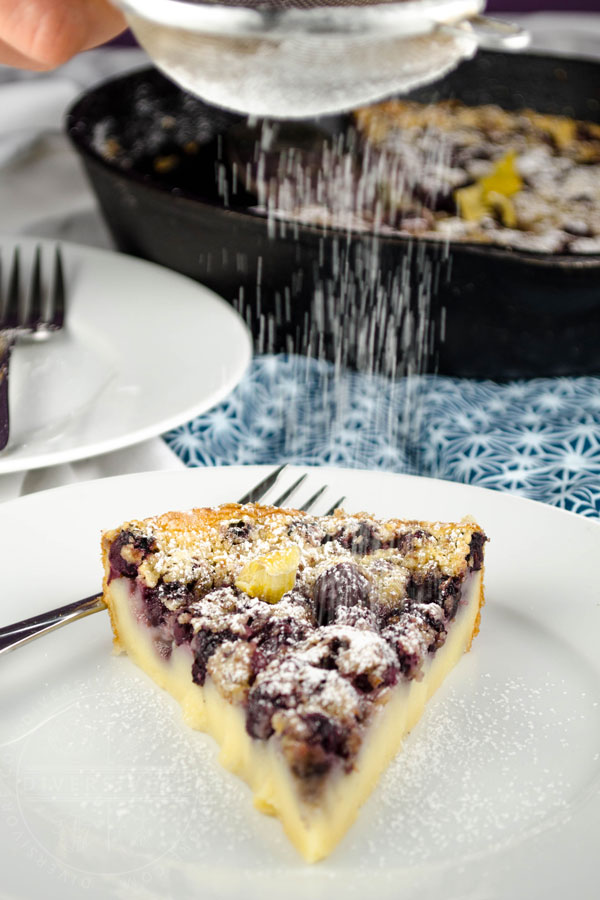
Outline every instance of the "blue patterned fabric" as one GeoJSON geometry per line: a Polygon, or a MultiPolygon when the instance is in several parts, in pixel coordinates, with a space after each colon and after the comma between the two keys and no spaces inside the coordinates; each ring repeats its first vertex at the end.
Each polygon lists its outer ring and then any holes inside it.
{"type": "Polygon", "coordinates": [[[219,406],[165,435],[168,445],[190,466],[238,464],[270,464],[281,462],[367,468],[426,475],[507,491],[552,504],[591,517],[600,516],[600,377],[538,379],[500,384],[429,375],[392,382],[384,378],[345,371],[337,374],[332,364],[299,356],[268,355],[255,358],[242,383],[219,406]]]}

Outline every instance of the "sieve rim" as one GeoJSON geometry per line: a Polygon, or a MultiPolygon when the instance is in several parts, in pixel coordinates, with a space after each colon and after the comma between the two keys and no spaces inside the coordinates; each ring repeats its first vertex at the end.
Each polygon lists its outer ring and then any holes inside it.
{"type": "Polygon", "coordinates": [[[201,34],[229,37],[277,37],[314,35],[320,37],[346,37],[354,35],[387,37],[412,36],[428,33],[439,25],[456,23],[480,14],[485,8],[486,0],[405,0],[401,2],[373,1],[365,5],[321,6],[308,8],[262,9],[208,2],[187,2],[183,0],[112,0],[129,17],[145,20],[155,25],[177,28],[201,34]]]}

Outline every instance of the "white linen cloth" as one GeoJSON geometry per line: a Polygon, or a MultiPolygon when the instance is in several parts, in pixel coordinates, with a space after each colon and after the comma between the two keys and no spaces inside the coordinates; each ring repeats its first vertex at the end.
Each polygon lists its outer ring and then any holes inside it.
{"type": "MultiPolygon", "coordinates": [[[[83,54],[52,74],[35,75],[0,67],[0,232],[63,239],[98,247],[113,248],[112,242],[97,210],[94,197],[80,168],[77,158],[63,132],[64,113],[80,93],[89,86],[115,74],[146,65],[148,59],[141,50],[96,50],[83,54]]],[[[32,492],[75,482],[113,475],[184,467],[179,459],[159,437],[131,447],[72,463],[22,472],[0,475],[0,502],[32,492]]]]}
{"type": "MultiPolygon", "coordinates": [[[[103,49],[84,53],[52,74],[33,74],[0,67],[0,232],[70,240],[85,245],[112,248],[111,239],[103,223],[76,156],[63,132],[64,113],[80,92],[103,79],[148,64],[148,58],[142,50],[103,49]]],[[[183,463],[159,437],[135,446],[86,460],[28,472],[0,475],[0,502],[31,492],[69,483],[112,475],[181,467],[183,463]]],[[[531,30],[533,49],[575,55],[600,56],[600,15],[569,13],[506,17],[517,19],[531,30]]]]}

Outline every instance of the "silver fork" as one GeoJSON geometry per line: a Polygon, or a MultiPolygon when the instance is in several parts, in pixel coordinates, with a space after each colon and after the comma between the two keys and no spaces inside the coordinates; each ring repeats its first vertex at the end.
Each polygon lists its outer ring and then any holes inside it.
{"type": "MultiPolygon", "coordinates": [[[[0,654],[5,653],[72,622],[107,608],[101,593],[99,593],[59,608],[46,612],[25,620],[0,628],[0,654]]],[[[286,466],[282,465],[271,472],[237,501],[242,504],[259,501],[265,497],[269,490],[273,487],[286,466]]],[[[294,494],[307,478],[307,473],[300,477],[270,504],[277,507],[281,506],[294,494]]],[[[309,512],[327,488],[325,483],[297,509],[309,512]]],[[[329,515],[346,499],[341,496],[323,515],[329,515]]]]}
{"type": "Polygon", "coordinates": [[[18,246],[13,252],[6,294],[3,298],[1,271],[0,266],[0,452],[6,447],[9,437],[9,367],[12,348],[18,338],[27,337],[33,341],[42,341],[63,327],[65,314],[65,294],[64,269],[60,248],[56,248],[53,274],[49,290],[45,293],[42,287],[41,260],[41,247],[37,245],[34,257],[27,304],[21,290],[21,275],[20,252],[18,246]]]}

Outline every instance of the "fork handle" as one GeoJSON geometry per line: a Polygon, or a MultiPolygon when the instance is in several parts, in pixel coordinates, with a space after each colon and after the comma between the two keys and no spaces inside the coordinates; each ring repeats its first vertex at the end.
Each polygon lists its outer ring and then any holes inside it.
{"type": "MultiPolygon", "coordinates": [[[[71,622],[107,608],[102,594],[96,594],[68,605],[40,614],[29,619],[0,628],[0,655],[23,645],[41,636],[57,629],[71,622]]],[[[273,471],[240,500],[240,504],[260,500],[272,486],[286,465],[282,465],[273,471]]],[[[0,334],[0,343],[4,340],[0,334]]],[[[3,412],[0,406],[0,417],[3,412]]],[[[313,496],[309,502],[315,501],[313,496]]],[[[3,360],[0,356],[0,366],[3,360]]],[[[0,383],[0,394],[2,386],[0,383]]]]}
{"type": "Polygon", "coordinates": [[[0,654],[14,649],[76,620],[101,611],[107,608],[101,594],[96,594],[68,605],[46,612],[25,620],[0,628],[0,654]]]}
{"type": "Polygon", "coordinates": [[[9,365],[12,346],[12,342],[7,338],[0,334],[0,452],[6,447],[9,437],[9,406],[8,399],[9,365]]]}

